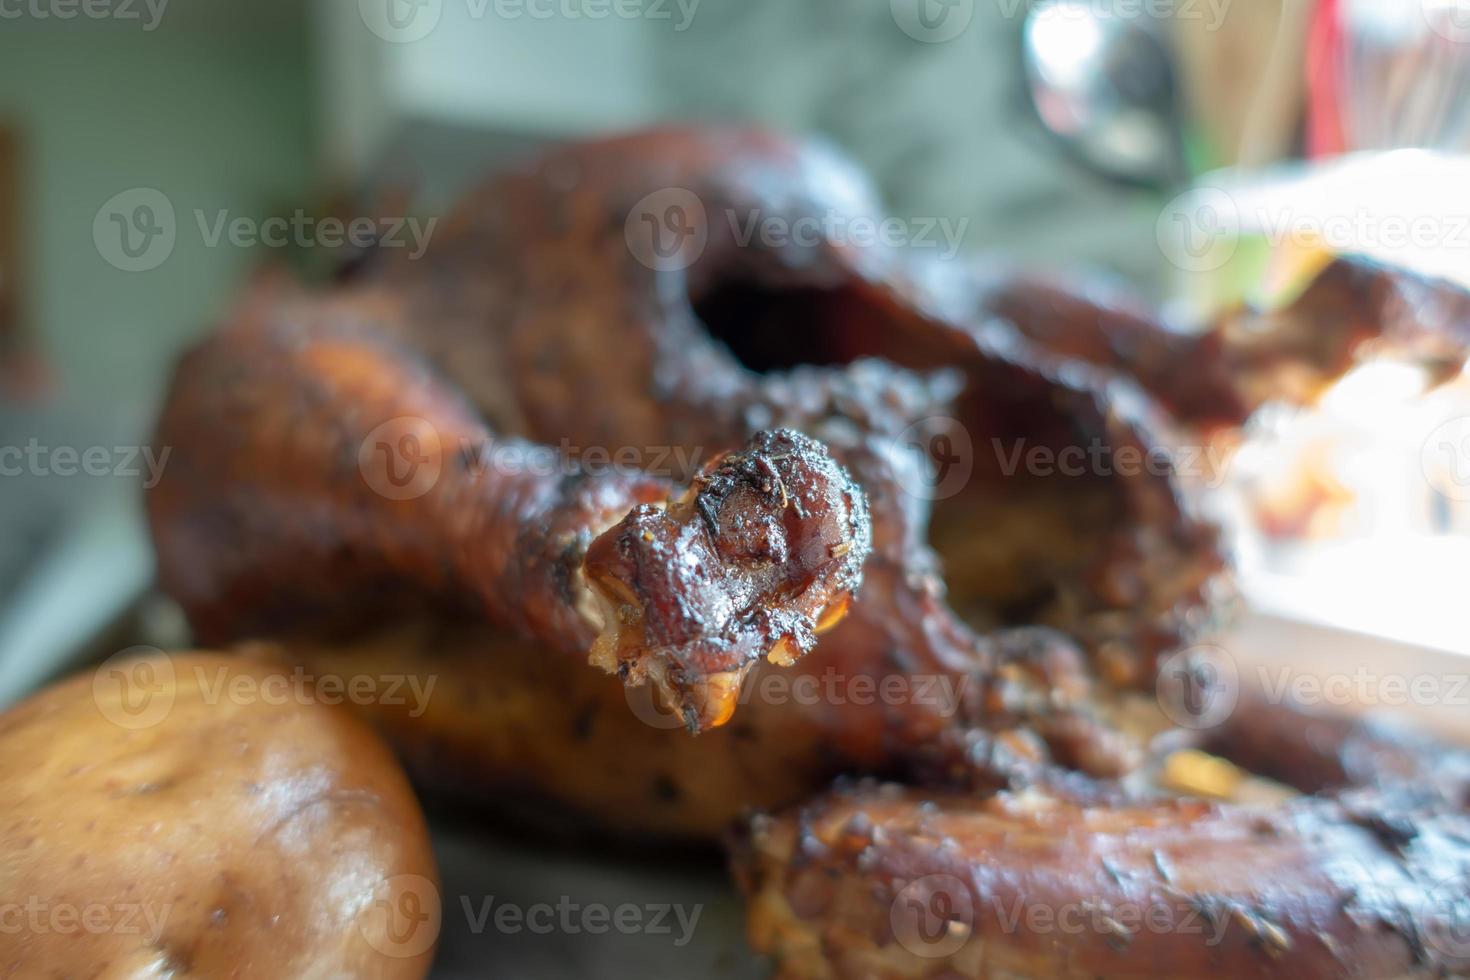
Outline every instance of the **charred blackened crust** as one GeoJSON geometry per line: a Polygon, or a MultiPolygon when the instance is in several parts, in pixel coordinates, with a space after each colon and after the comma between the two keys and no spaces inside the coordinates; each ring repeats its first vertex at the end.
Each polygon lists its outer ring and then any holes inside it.
{"type": "Polygon", "coordinates": [[[718,457],[697,476],[686,494],[662,506],[641,506],[593,542],[583,563],[587,581],[601,601],[604,624],[592,654],[593,662],[635,684],[651,680],[682,714],[691,732],[728,721],[745,670],[762,657],[788,666],[813,648],[818,633],[838,622],[861,581],[862,567],[871,546],[871,529],[864,494],[820,442],[787,428],[758,433],[741,450],[718,457]]]}

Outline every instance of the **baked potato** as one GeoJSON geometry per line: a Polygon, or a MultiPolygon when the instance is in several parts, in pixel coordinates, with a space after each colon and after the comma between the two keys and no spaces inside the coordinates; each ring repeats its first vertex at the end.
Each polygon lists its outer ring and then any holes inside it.
{"type": "Polygon", "coordinates": [[[266,659],[153,652],[114,657],[95,670],[56,684],[0,715],[0,977],[102,977],[419,978],[427,973],[439,927],[437,878],[424,820],[405,778],[383,744],[345,709],[334,707],[300,674],[266,659]]]}

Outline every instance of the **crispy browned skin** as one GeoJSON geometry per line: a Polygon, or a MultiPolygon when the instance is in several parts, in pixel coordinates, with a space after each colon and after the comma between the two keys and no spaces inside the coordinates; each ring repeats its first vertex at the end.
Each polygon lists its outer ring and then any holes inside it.
{"type": "MultiPolygon", "coordinates": [[[[447,221],[422,261],[371,263],[354,284],[327,298],[258,294],[182,365],[157,435],[173,462],[149,501],[163,581],[209,640],[282,632],[293,617],[316,619],[344,605],[354,617],[407,589],[474,596],[493,622],[561,650],[585,650],[592,637],[574,585],[587,544],[635,506],[670,497],[669,481],[622,473],[585,481],[507,481],[461,475],[452,447],[497,437],[653,456],[667,446],[701,455],[779,426],[817,437],[867,492],[873,542],[862,597],[833,634],[830,666],[877,682],[898,672],[959,680],[985,674],[995,663],[991,630],[1040,622],[1060,627],[1106,657],[1111,678],[1145,684],[1154,657],[1203,625],[1222,567],[1211,528],[1197,521],[1166,471],[1054,476],[1015,468],[1012,452],[1086,446],[1142,457],[1166,444],[1162,418],[1122,379],[1051,358],[999,324],[947,319],[931,308],[929,290],[899,254],[837,245],[741,246],[738,218],[877,212],[868,191],[843,161],[760,132],[673,130],[567,148],[485,186],[447,221]],[[691,267],[651,269],[633,259],[622,220],[641,197],[668,186],[688,187],[702,199],[708,245],[691,267]],[[443,454],[438,482],[411,500],[385,500],[352,465],[378,426],[405,417],[427,420],[443,454]],[[964,488],[935,502],[936,453],[953,444],[964,488]],[[929,539],[943,543],[951,597],[929,539]]],[[[823,738],[856,768],[900,760],[955,729],[953,716],[913,703],[829,714],[823,738]]],[[[834,619],[864,549],[853,498],[844,539],[824,534],[833,557],[814,592],[834,619]]],[[[781,660],[825,614],[803,609],[799,625],[783,612],[756,625],[790,628],[770,638],[781,660]]]]}
{"type": "Polygon", "coordinates": [[[1433,977],[1470,975],[1470,752],[1361,720],[1317,715],[1260,700],[1247,702],[1206,739],[1210,748],[1239,765],[1254,765],[1312,795],[1272,806],[1143,797],[1100,804],[1060,788],[962,796],[868,783],[840,789],[814,804],[753,821],[736,850],[736,877],[753,899],[749,927],[753,946],[775,955],[785,977],[928,977],[1433,977]]]}
{"type": "Polygon", "coordinates": [[[640,682],[649,675],[694,733],[727,722],[733,712],[740,681],[762,655],[787,666],[812,650],[818,630],[827,628],[844,616],[870,545],[865,499],[819,443],[791,430],[757,433],[742,451],[723,455],[698,475],[688,493],[664,507],[639,506],[590,545],[582,562],[589,583],[605,600],[603,634],[594,646],[592,661],[623,678],[640,682]]]}
{"type": "MultiPolygon", "coordinates": [[[[754,947],[775,955],[783,978],[989,978],[1202,977],[1369,978],[1460,976],[1470,970],[1470,942],[1465,905],[1470,886],[1466,847],[1470,818],[1452,811],[1420,810],[1399,816],[1402,837],[1386,839],[1362,813],[1331,799],[1306,798],[1278,807],[1238,806],[1183,799],[1096,807],[1038,791],[981,797],[934,794],[895,786],[863,785],[835,793],[792,814],[757,820],[737,858],[737,875],[752,897],[749,930],[754,947]]],[[[1393,808],[1379,799],[1372,811],[1393,808]]]]}
{"type": "Polygon", "coordinates": [[[293,686],[292,668],[217,654],[156,654],[139,660],[117,661],[46,689],[0,715],[0,975],[8,977],[350,977],[405,980],[427,976],[440,923],[437,877],[423,816],[388,748],[347,711],[318,702],[307,687],[293,686]]]}
{"type": "MultiPolygon", "coordinates": [[[[405,584],[484,592],[493,620],[541,639],[575,632],[567,595],[545,597],[545,578],[567,578],[567,557],[543,553],[558,533],[585,536],[633,498],[667,496],[666,484],[632,477],[608,500],[581,501],[553,528],[535,509],[544,490],[512,494],[484,527],[491,540],[469,550],[462,535],[474,511],[452,473],[424,497],[362,511],[365,486],[347,462],[376,422],[420,416],[441,432],[444,469],[491,438],[623,451],[651,464],[672,449],[706,455],[782,425],[823,440],[872,498],[874,551],[868,587],[842,645],[856,651],[882,631],[902,661],[965,670],[975,663],[976,633],[1007,625],[1054,624],[1109,655],[1109,670],[1121,680],[1148,683],[1153,656],[1194,633],[1206,617],[1222,571],[1212,528],[1199,522],[1168,471],[1040,475],[1017,466],[1014,451],[1101,450],[1105,461],[1156,457],[1173,445],[1173,422],[1235,423],[1268,396],[1306,396],[1343,370],[1368,340],[1381,339],[1444,360],[1465,331],[1467,298],[1452,287],[1348,259],[1334,264],[1284,312],[1233,311],[1202,336],[1182,339],[1134,304],[1022,275],[914,260],[899,252],[820,238],[813,245],[742,240],[752,221],[876,217],[879,205],[859,173],[832,153],[754,130],[670,130],[569,146],[488,183],[456,209],[418,262],[386,250],[332,297],[260,295],[185,363],[158,432],[176,461],[150,503],[165,581],[207,633],[227,636],[274,624],[283,604],[317,612],[329,597],[352,602],[363,591],[342,574],[393,589],[405,584]],[[292,492],[314,515],[286,523],[296,540],[253,517],[270,502],[205,508],[202,499],[252,482],[220,458],[242,443],[261,467],[302,463],[315,482],[292,492]],[[678,211],[698,259],[651,268],[636,259],[628,235],[671,188],[696,197],[697,212],[678,211]],[[354,537],[368,537],[381,560],[332,562],[332,589],[316,586],[297,555],[364,550],[354,537]],[[970,471],[960,493],[932,492],[937,470],[926,449],[970,471]],[[528,580],[486,580],[465,566],[466,549],[478,561],[527,570],[528,580]],[[392,523],[441,525],[433,534],[394,535],[392,523]],[[1135,381],[1172,410],[1172,418],[1133,386],[1135,381]],[[513,545],[540,556],[515,560],[513,545]]],[[[484,482],[544,488],[550,480],[484,482]]]]}
{"type": "Polygon", "coordinates": [[[679,706],[695,731],[728,717],[728,690],[763,653],[793,660],[811,648],[818,625],[839,615],[859,578],[870,530],[862,495],[819,443],[792,431],[756,433],[742,450],[717,457],[686,492],[666,479],[620,469],[576,470],[533,466],[537,446],[495,435],[455,389],[372,320],[393,313],[388,302],[290,299],[244,307],[234,321],[185,360],[158,438],[181,451],[175,468],[150,497],[164,586],[183,601],[200,635],[212,641],[305,613],[355,612],[373,591],[407,588],[480,607],[491,618],[556,650],[583,655],[597,643],[595,661],[638,685],[651,678],[679,706]],[[403,486],[385,483],[399,462],[422,468],[424,483],[411,483],[420,470],[399,470],[403,486]],[[386,446],[403,457],[374,456],[386,446]]]}
{"type": "Polygon", "coordinates": [[[1207,750],[1225,756],[1251,772],[1277,780],[1306,793],[1337,792],[1361,786],[1406,788],[1427,800],[1438,800],[1470,810],[1470,753],[1449,748],[1424,732],[1383,717],[1359,717],[1308,711],[1295,706],[1271,703],[1258,693],[1241,701],[1224,724],[1201,733],[1200,744],[1207,750]]]}
{"type": "MultiPolygon", "coordinates": [[[[781,807],[803,801],[838,774],[840,750],[824,745],[821,730],[794,704],[775,706],[747,699],[726,725],[684,738],[681,717],[655,700],[647,688],[625,688],[616,678],[532,648],[515,637],[477,624],[451,624],[419,618],[346,641],[292,637],[284,651],[317,677],[404,677],[433,695],[422,702],[372,703],[361,707],[421,784],[459,803],[503,809],[506,800],[524,801],[523,812],[509,814],[545,827],[554,815],[556,827],[651,842],[715,842],[748,806],[781,807]]],[[[824,646],[789,670],[801,673],[821,657],[824,646]]],[[[762,665],[748,683],[779,668],[762,665]]]]}
{"type": "MultiPolygon", "coordinates": [[[[473,465],[488,445],[526,452],[521,441],[622,453],[652,464],[676,448],[694,457],[743,443],[759,430],[785,426],[819,438],[867,493],[873,530],[866,588],[830,641],[843,674],[880,680],[897,672],[968,679],[993,667],[989,631],[1039,623],[1061,628],[1098,656],[1109,684],[1151,684],[1154,660],[1208,624],[1214,598],[1226,589],[1213,528],[1194,517],[1186,492],[1158,457],[1172,446],[1171,420],[1127,379],[1130,374],[1173,402],[1199,362],[1228,364],[1229,392],[1213,382],[1185,389],[1212,404],[1179,410],[1186,419],[1238,418],[1293,366],[1319,378],[1341,370],[1374,327],[1422,338],[1457,308],[1446,287],[1399,281],[1348,262],[1332,268],[1287,315],[1228,330],[1230,357],[1204,356],[1137,310],[1017,276],[968,274],[877,247],[741,241],[752,220],[879,214],[874,196],[849,164],[827,152],[748,130],[668,130],[566,147],[487,184],[456,209],[419,262],[384,253],[334,296],[258,295],[183,364],[158,433],[173,462],[149,501],[163,580],[208,641],[280,632],[291,611],[316,619],[335,606],[360,619],[362,607],[409,589],[473,597],[494,623],[562,651],[585,652],[593,634],[579,578],[590,541],[633,509],[673,495],[669,480],[617,471],[586,479],[514,478],[473,465]],[[627,237],[644,200],[674,188],[698,198],[697,210],[679,214],[703,249],[690,265],[639,262],[627,237]],[[364,483],[361,456],[402,445],[404,417],[427,424],[438,481],[423,496],[388,501],[364,483]],[[1082,452],[1103,463],[1074,472],[1028,470],[1016,454],[1082,452]],[[1329,313],[1344,306],[1396,313],[1385,321],[1355,317],[1345,329],[1329,313]],[[955,466],[961,488],[943,486],[955,466]]],[[[832,557],[827,565],[731,574],[742,561],[702,562],[699,581],[676,580],[677,564],[642,564],[642,600],[665,648],[647,661],[696,729],[725,716],[734,665],[773,648],[782,662],[807,649],[816,622],[836,620],[863,556],[866,527],[842,476],[832,472],[811,496],[828,502],[812,519],[832,557]],[[791,609],[775,598],[787,571],[812,583],[791,609]]],[[[892,758],[954,729],[953,719],[911,706],[834,716],[828,740],[892,758]]],[[[685,546],[703,547],[713,526],[697,504],[679,517],[685,546]]],[[[645,544],[624,525],[622,573],[675,534],[645,544]]],[[[644,660],[603,646],[598,661],[642,681],[644,660]]],[[[591,581],[614,607],[634,606],[606,575],[591,581]]],[[[638,649],[636,628],[618,642],[638,649]]]]}
{"type": "Polygon", "coordinates": [[[839,788],[816,802],[750,821],[735,847],[735,877],[751,898],[749,934],[753,947],[774,956],[781,976],[794,978],[1233,977],[1470,977],[1470,751],[1378,721],[1312,713],[1289,704],[1270,703],[1257,693],[1246,697],[1224,724],[1197,734],[1197,742],[1230,762],[1309,794],[1283,803],[1248,805],[1166,797],[1143,785],[1109,798],[1092,786],[1046,780],[1021,790],[961,795],[867,782],[839,788]]]}
{"type": "Polygon", "coordinates": [[[997,666],[987,675],[961,679],[890,675],[899,696],[884,704],[883,688],[843,675],[841,652],[826,642],[790,668],[761,663],[746,679],[732,720],[693,739],[678,736],[683,719],[644,688],[626,688],[598,670],[569,670],[567,662],[486,625],[418,616],[349,640],[297,635],[286,639],[283,652],[318,677],[395,677],[434,695],[421,704],[405,698],[360,705],[424,786],[479,805],[514,795],[556,810],[563,821],[623,837],[696,842],[718,841],[737,818],[753,807],[772,809],[800,804],[844,772],[875,772],[917,781],[946,781],[989,786],[1083,778],[1050,768],[1053,756],[1082,773],[1113,778],[1138,764],[1136,741],[1112,731],[1091,711],[1092,690],[1078,649],[1050,631],[1014,631],[988,651],[997,666]],[[910,698],[952,728],[929,745],[895,748],[864,724],[888,711],[901,712],[910,698]]]}
{"type": "MultiPolygon", "coordinates": [[[[1439,357],[1435,338],[1463,329],[1463,295],[1348,259],[1333,266],[1284,314],[1233,311],[1197,340],[1179,341],[1147,313],[1050,284],[921,262],[883,248],[742,241],[751,221],[878,213],[863,179],[832,154],[758,132],[666,130],[566,147],[487,184],[462,204],[416,263],[385,252],[329,297],[260,296],[184,366],[159,431],[175,461],[149,502],[165,582],[212,637],[276,636],[307,662],[340,665],[360,658],[434,672],[464,696],[416,719],[380,710],[378,720],[431,781],[529,786],[614,830],[706,837],[745,805],[790,806],[837,774],[880,774],[927,786],[958,813],[1051,798],[1082,855],[1118,848],[1100,828],[1159,827],[1179,852],[1240,831],[1239,812],[1143,800],[1134,783],[1149,746],[1116,720],[1117,690],[1152,684],[1157,659],[1208,626],[1227,584],[1214,528],[1197,518],[1186,484],[1159,462],[1182,424],[1234,424],[1269,396],[1308,397],[1378,335],[1439,357]],[[743,455],[712,462],[688,492],[647,474],[545,482],[527,497],[563,508],[542,514],[520,496],[488,512],[474,500],[475,476],[452,476],[416,499],[388,502],[364,491],[355,453],[375,424],[406,413],[442,431],[633,454],[651,468],[670,447],[701,457],[720,447],[747,445],[743,455]],[[753,434],[791,429],[818,440],[866,494],[873,547],[848,615],[804,658],[811,630],[840,614],[861,529],[855,502],[782,534],[827,547],[820,590],[769,617],[740,617],[757,642],[707,643],[729,619],[697,612],[734,594],[749,612],[813,570],[770,536],[800,475],[770,472],[775,454],[753,434]],[[302,627],[403,592],[470,597],[480,622],[450,641],[433,632],[341,645],[296,637],[302,627]],[[579,575],[622,613],[602,617],[628,628],[593,652],[606,667],[684,666],[682,684],[664,685],[673,713],[627,711],[629,693],[568,658],[593,638],[575,587],[579,575]],[[719,652],[730,648],[750,684],[768,676],[839,678],[844,695],[802,703],[736,697],[719,652]],[[642,218],[676,218],[698,253],[643,262],[631,239],[642,218]],[[700,553],[759,561],[706,592],[659,560],[700,553]],[[286,360],[346,332],[375,353],[281,368],[259,345],[283,328],[286,360]],[[1078,451],[1153,464],[1045,472],[1016,463],[1016,453],[1078,451]],[[855,698],[892,680],[949,683],[954,698],[855,698]],[[708,729],[735,700],[743,701],[726,727],[679,743],[658,718],[708,729]],[[756,517],[739,529],[698,503],[707,492],[756,517]],[[677,214],[657,205],[671,188],[683,193],[677,214]],[[665,512],[636,509],[669,498],[665,512]]],[[[864,942],[838,933],[827,945],[756,938],[796,972],[845,969],[864,942]]],[[[746,869],[763,896],[811,857],[779,843],[779,820],[746,869]]],[[[1307,871],[1327,860],[1315,839],[1282,832],[1282,847],[1305,873],[1298,908],[1325,909],[1332,895],[1307,871]]],[[[1387,969],[1403,961],[1399,938],[1374,943],[1348,931],[1349,952],[1387,969]]],[[[1142,975],[1170,975],[1172,947],[1139,939],[1133,950],[1142,975]]],[[[951,855],[922,841],[913,860],[1005,865],[1003,849],[951,855]]],[[[1347,848],[1360,840],[1325,801],[1304,810],[1347,848]]],[[[929,818],[916,793],[883,803],[895,829],[929,818]]],[[[884,885],[860,854],[853,855],[853,892],[884,885]]],[[[1390,881],[1389,862],[1367,848],[1367,881],[1390,881]]],[[[1057,894],[1086,894],[1090,878],[1058,877],[1057,894]]],[[[1218,961],[1249,975],[1269,969],[1243,955],[1218,961]]],[[[1215,961],[1182,960],[1183,975],[1215,975],[1215,961]]]]}
{"type": "Polygon", "coordinates": [[[1316,397],[1369,350],[1410,356],[1433,369],[1451,373],[1461,365],[1470,335],[1470,294],[1450,283],[1364,259],[1336,260],[1308,282],[1300,295],[1278,309],[1243,306],[1225,311],[1202,331],[1167,329],[1154,312],[1109,285],[1024,273],[993,264],[977,271],[938,267],[932,276],[948,306],[962,316],[999,316],[1031,341],[1055,355],[1120,371],[1151,393],[1179,422],[1201,429],[1236,426],[1268,400],[1306,401],[1316,397]]]}

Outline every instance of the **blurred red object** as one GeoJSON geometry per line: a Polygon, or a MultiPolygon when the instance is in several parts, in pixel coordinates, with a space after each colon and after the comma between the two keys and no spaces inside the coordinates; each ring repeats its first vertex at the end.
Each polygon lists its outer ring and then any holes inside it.
{"type": "Polygon", "coordinates": [[[1342,109],[1343,51],[1340,0],[1319,0],[1312,19],[1307,41],[1306,66],[1307,108],[1306,131],[1306,150],[1309,157],[1335,156],[1345,152],[1347,143],[1343,127],[1342,109]]]}
{"type": "Polygon", "coordinates": [[[1306,147],[1309,157],[1323,157],[1358,151],[1421,148],[1460,153],[1470,152],[1470,5],[1464,0],[1317,0],[1312,7],[1305,64],[1307,95],[1306,147]]]}

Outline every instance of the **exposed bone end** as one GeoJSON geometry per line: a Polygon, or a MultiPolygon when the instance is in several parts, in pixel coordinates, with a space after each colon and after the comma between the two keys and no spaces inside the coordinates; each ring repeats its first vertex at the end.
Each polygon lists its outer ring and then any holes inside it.
{"type": "Polygon", "coordinates": [[[789,430],[759,433],[740,451],[724,455],[705,468],[688,491],[664,507],[639,506],[591,544],[582,568],[600,610],[601,629],[589,660],[634,685],[652,681],[693,732],[722,725],[735,712],[741,680],[760,658],[788,667],[813,648],[816,635],[844,616],[870,546],[870,526],[863,494],[819,442],[789,430]]]}

